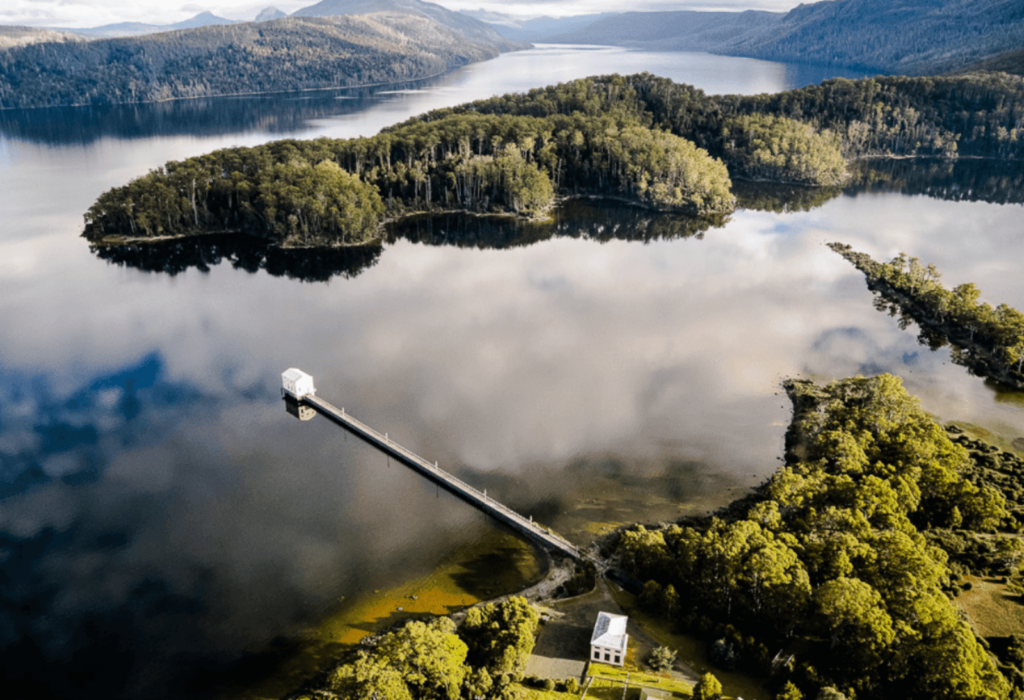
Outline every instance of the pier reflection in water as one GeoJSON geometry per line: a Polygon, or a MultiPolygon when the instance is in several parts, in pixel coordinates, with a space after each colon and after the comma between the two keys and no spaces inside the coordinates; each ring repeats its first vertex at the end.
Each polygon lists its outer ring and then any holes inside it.
{"type": "MultiPolygon", "coordinates": [[[[80,238],[83,212],[105,191],[166,162],[275,137],[365,136],[431,109],[594,74],[646,70],[717,93],[764,93],[797,86],[783,66],[707,55],[551,47],[504,55],[412,92],[377,93],[368,109],[337,99],[330,110],[312,99],[240,100],[192,114],[195,104],[0,116],[0,465],[4,490],[0,516],[0,640],[8,683],[34,684],[30,697],[196,698],[276,666],[275,655],[346,602],[435,572],[448,561],[456,573],[445,606],[516,590],[524,580],[493,581],[528,554],[485,539],[495,533],[484,517],[322,421],[300,425],[281,411],[274,374],[293,361],[314,371],[368,421],[508,504],[583,545],[621,522],[665,520],[710,509],[757,483],[776,466],[790,409],[775,393],[779,378],[800,373],[822,378],[892,370],[942,420],[967,420],[1024,441],[1022,407],[948,362],[947,350],[930,353],[873,308],[862,275],[821,244],[837,239],[884,260],[902,250],[938,265],[948,282],[976,281],[991,298],[1022,308],[1020,209],[984,203],[1020,201],[1017,180],[980,174],[967,186],[938,172],[919,191],[948,201],[904,196],[918,187],[891,161],[887,179],[828,193],[802,189],[745,203],[722,229],[640,236],[620,229],[664,226],[596,218],[584,228],[474,236],[475,216],[458,236],[448,224],[392,237],[372,254],[260,250],[250,242],[177,241],[163,254],[151,247],[95,253],[80,238]]],[[[401,594],[352,620],[359,634],[396,621],[401,594]]],[[[327,629],[310,657],[322,658],[339,638],[327,629]]]]}

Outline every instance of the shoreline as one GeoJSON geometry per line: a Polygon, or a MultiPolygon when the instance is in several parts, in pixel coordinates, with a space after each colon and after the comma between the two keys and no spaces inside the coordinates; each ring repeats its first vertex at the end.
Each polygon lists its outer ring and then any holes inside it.
{"type": "MultiPolygon", "coordinates": [[[[386,588],[368,589],[351,597],[342,596],[334,607],[295,635],[288,649],[264,665],[265,672],[256,674],[251,678],[227,683],[212,695],[215,700],[247,700],[252,697],[287,698],[312,681],[333,669],[338,658],[368,640],[408,621],[429,616],[457,616],[474,606],[513,596],[543,585],[555,568],[537,548],[502,529],[495,528],[479,537],[456,547],[427,569],[386,588]],[[512,549],[504,555],[511,565],[489,574],[485,580],[476,581],[479,591],[469,590],[457,578],[464,577],[472,562],[502,549],[512,549]],[[498,584],[498,591],[485,587],[498,584]]],[[[268,648],[257,652],[255,656],[275,650],[268,648]]]]}
{"type": "Polygon", "coordinates": [[[1024,375],[998,358],[993,350],[976,340],[970,332],[950,320],[941,321],[931,317],[927,308],[916,299],[893,286],[873,269],[873,265],[882,265],[865,254],[856,252],[843,244],[834,243],[829,246],[863,274],[869,290],[887,303],[895,307],[921,329],[921,335],[927,332],[939,335],[951,349],[951,358],[954,363],[964,367],[972,374],[989,380],[1011,391],[1024,391],[1024,375]]]}
{"type": "Polygon", "coordinates": [[[452,66],[444,70],[427,75],[400,80],[347,85],[246,92],[226,93],[192,96],[170,97],[156,100],[95,103],[85,103],[54,105],[31,107],[0,107],[0,112],[9,112],[52,109],[71,109],[152,105],[195,100],[248,97],[325,92],[333,90],[354,90],[421,82],[442,76],[466,66],[491,60],[503,54],[524,50],[520,48],[504,51],[498,50],[496,55],[479,61],[472,61],[452,66]]]}
{"type": "MultiPolygon", "coordinates": [[[[280,242],[254,235],[239,229],[196,230],[178,235],[142,236],[106,235],[92,238],[85,231],[79,236],[86,239],[90,245],[101,247],[115,247],[184,241],[210,236],[230,236],[247,237],[258,243],[281,250],[314,251],[346,249],[382,246],[386,241],[386,227],[419,217],[435,217],[457,215],[478,218],[512,219],[527,225],[553,223],[551,212],[566,202],[577,201],[608,202],[627,206],[656,214],[684,216],[699,219],[712,217],[727,216],[736,210],[700,214],[684,208],[661,208],[637,200],[611,195],[587,194],[558,195],[541,215],[529,217],[506,211],[479,211],[462,208],[453,208],[433,210],[412,210],[393,217],[381,219],[378,236],[365,241],[343,243],[335,245],[284,245],[280,242]]],[[[773,184],[789,184],[782,181],[773,184]]],[[[811,189],[815,187],[803,185],[811,189]]]]}

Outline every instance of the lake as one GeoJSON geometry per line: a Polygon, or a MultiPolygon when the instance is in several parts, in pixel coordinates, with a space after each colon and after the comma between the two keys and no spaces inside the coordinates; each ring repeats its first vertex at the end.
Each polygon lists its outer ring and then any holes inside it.
{"type": "Polygon", "coordinates": [[[902,251],[938,265],[948,286],[974,280],[988,301],[1024,308],[1019,180],[969,164],[918,175],[891,164],[887,186],[852,188],[813,208],[749,205],[720,226],[702,227],[598,203],[572,203],[544,227],[462,217],[412,221],[391,231],[382,250],[290,256],[222,240],[98,256],[81,237],[82,214],[99,194],[171,159],[279,138],[360,137],[433,108],[596,74],[648,71],[716,93],[774,92],[824,79],[829,72],[740,58],[588,47],[541,46],[411,85],[139,106],[0,113],[0,636],[8,682],[26,697],[174,697],[223,693],[255,675],[251,658],[269,659],[357,601],[364,611],[344,624],[366,631],[398,614],[372,602],[382,592],[454,566],[448,599],[472,602],[520,584],[504,570],[532,571],[528,552],[476,512],[322,419],[300,423],[287,414],[280,398],[280,372],[293,365],[314,374],[320,395],[415,451],[580,544],[618,523],[662,521],[715,508],[764,480],[778,466],[791,409],[778,384],[789,375],[821,379],[893,371],[937,418],[974,423],[1010,442],[1024,438],[1024,400],[970,375],[875,309],[861,274],[824,245],[837,240],[885,260],[902,251]]]}

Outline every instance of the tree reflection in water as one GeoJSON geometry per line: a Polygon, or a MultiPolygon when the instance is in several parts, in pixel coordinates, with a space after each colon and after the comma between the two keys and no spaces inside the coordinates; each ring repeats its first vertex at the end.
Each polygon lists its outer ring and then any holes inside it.
{"type": "MultiPolygon", "coordinates": [[[[408,217],[388,225],[386,239],[391,243],[402,240],[436,246],[450,245],[483,249],[505,249],[529,245],[556,237],[567,237],[600,241],[619,240],[646,241],[701,237],[708,228],[722,226],[728,217],[699,217],[658,212],[613,202],[572,200],[558,207],[548,220],[537,222],[506,216],[480,216],[459,213],[408,217]]],[[[314,249],[282,249],[256,238],[235,233],[197,236],[166,241],[136,243],[123,245],[91,245],[90,250],[98,257],[111,263],[150,272],[162,272],[173,276],[192,268],[207,273],[212,267],[228,262],[233,268],[254,272],[264,270],[270,274],[308,282],[324,282],[336,277],[353,278],[378,262],[383,249],[381,245],[314,249]]]]}
{"type": "MultiPolygon", "coordinates": [[[[595,240],[651,241],[702,238],[706,231],[726,225],[729,216],[698,217],[673,213],[664,213],[605,199],[570,199],[560,204],[545,221],[528,221],[509,216],[481,216],[461,213],[413,215],[387,225],[385,239],[388,243],[404,240],[425,245],[485,249],[508,249],[527,246],[558,237],[595,240]]],[[[816,188],[768,183],[738,181],[733,184],[740,208],[780,213],[810,211],[839,196],[886,192],[923,195],[943,200],[997,203],[1024,203],[1024,164],[987,160],[884,160],[863,160],[853,164],[851,181],[844,187],[816,188]]],[[[378,262],[384,247],[377,245],[335,249],[280,249],[254,237],[227,234],[198,236],[170,241],[113,246],[91,245],[92,253],[109,262],[146,271],[175,275],[193,268],[204,272],[224,262],[252,273],[262,269],[270,274],[308,282],[324,282],[336,277],[351,279],[378,262]]]]}
{"type": "Polygon", "coordinates": [[[100,258],[114,264],[151,272],[162,272],[173,276],[193,268],[206,273],[213,267],[228,261],[233,268],[254,273],[262,269],[274,276],[309,282],[325,282],[335,277],[346,279],[353,278],[378,262],[382,249],[379,245],[324,249],[281,249],[259,239],[242,235],[223,234],[198,236],[167,241],[111,246],[91,245],[90,250],[100,258]]]}

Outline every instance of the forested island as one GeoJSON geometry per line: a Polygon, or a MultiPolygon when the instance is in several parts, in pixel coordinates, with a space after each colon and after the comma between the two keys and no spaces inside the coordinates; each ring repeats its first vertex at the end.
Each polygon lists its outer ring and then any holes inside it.
{"type": "Polygon", "coordinates": [[[381,223],[414,213],[456,211],[542,217],[558,198],[569,196],[615,197],[645,207],[703,215],[728,213],[734,207],[733,178],[820,187],[842,184],[849,176],[847,162],[855,158],[917,156],[1018,158],[1023,151],[1017,125],[1024,110],[1024,79],[999,74],[938,78],[881,78],[857,81],[839,80],[771,96],[708,96],[701,90],[647,74],[595,77],[428,113],[368,138],[343,140],[281,141],[252,148],[226,149],[163,167],[101,196],[86,214],[85,236],[95,242],[112,243],[235,231],[269,240],[286,247],[327,247],[365,243],[378,237],[381,223]]]}
{"type": "Polygon", "coordinates": [[[922,328],[921,341],[935,349],[950,343],[953,361],[969,368],[971,372],[1018,390],[1024,390],[1024,314],[1004,303],[994,307],[980,300],[981,292],[974,283],[963,283],[950,290],[940,283],[941,273],[932,265],[924,265],[916,258],[901,254],[889,263],[880,263],[844,244],[831,242],[830,248],[841,255],[864,273],[869,288],[878,295],[877,308],[900,318],[901,327],[905,328],[912,320],[922,328]]]}

